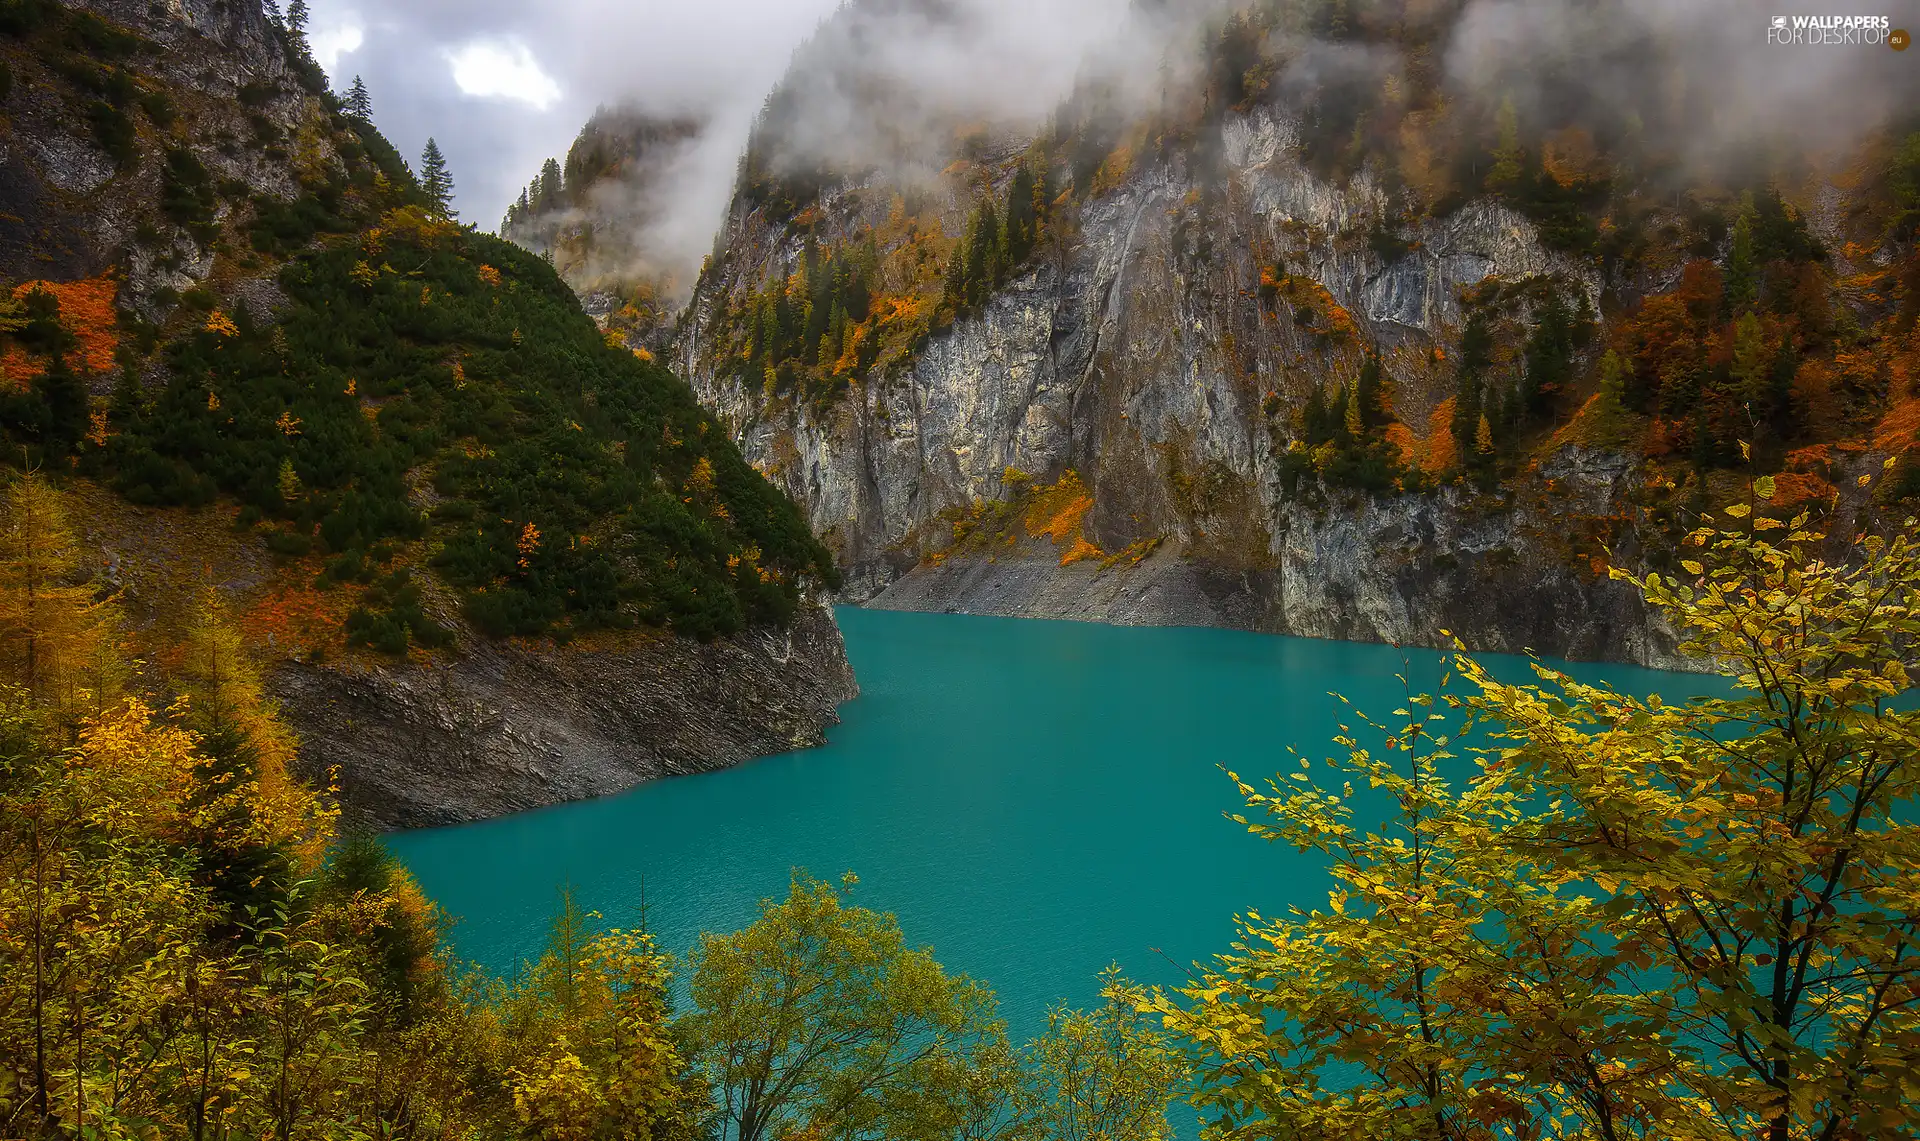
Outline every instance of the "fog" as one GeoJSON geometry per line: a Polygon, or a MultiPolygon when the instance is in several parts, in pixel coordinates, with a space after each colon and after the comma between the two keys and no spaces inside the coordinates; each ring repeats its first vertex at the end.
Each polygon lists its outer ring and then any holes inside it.
{"type": "MultiPolygon", "coordinates": [[[[329,47],[336,87],[361,74],[372,88],[378,124],[410,155],[433,134],[450,157],[464,217],[490,229],[546,157],[560,157],[597,106],[703,119],[706,131],[653,168],[643,185],[606,188],[610,211],[645,220],[640,246],[681,279],[708,249],[724,214],[740,157],[769,92],[788,75],[773,156],[777,162],[883,169],[900,180],[942,168],[955,125],[972,123],[1013,132],[1038,129],[1078,83],[1097,83],[1120,113],[1155,107],[1171,88],[1194,85],[1204,34],[1219,24],[1223,0],[858,0],[835,17],[833,0],[711,0],[702,4],[560,0],[532,6],[497,0],[315,0],[314,40],[329,47]]],[[[1544,128],[1577,116],[1669,153],[1695,175],[1712,176],[1738,157],[1760,153],[1837,151],[1894,114],[1920,106],[1920,54],[1861,47],[1768,45],[1766,15],[1742,0],[1467,0],[1403,0],[1395,18],[1441,27],[1438,69],[1454,97],[1487,110],[1511,99],[1524,126],[1544,128]]],[[[1289,60],[1267,97],[1284,102],[1308,99],[1331,77],[1378,83],[1408,65],[1391,46],[1320,43],[1297,28],[1276,34],[1289,60]]],[[[1892,26],[1920,26],[1920,2],[1906,0],[1892,26]]],[[[1351,0],[1355,20],[1372,19],[1384,6],[1351,0]]],[[[1842,14],[1839,6],[1815,4],[1795,11],[1842,14]]]]}

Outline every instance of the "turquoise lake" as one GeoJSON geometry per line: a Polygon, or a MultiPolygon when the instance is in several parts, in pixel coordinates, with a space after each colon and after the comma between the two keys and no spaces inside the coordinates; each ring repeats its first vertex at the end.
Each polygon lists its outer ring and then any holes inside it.
{"type": "MultiPolygon", "coordinates": [[[[635,926],[644,890],[648,924],[667,949],[684,956],[701,930],[730,931],[752,921],[759,899],[782,894],[795,866],[827,879],[856,872],[855,902],[896,913],[911,943],[931,946],[946,966],[992,984],[1016,1041],[1037,1034],[1052,1003],[1092,1001],[1098,972],[1113,961],[1144,982],[1175,983],[1183,966],[1228,947],[1237,913],[1323,904],[1328,880],[1315,862],[1257,840],[1222,816],[1238,805],[1221,765],[1250,777],[1282,771],[1289,744],[1317,760],[1327,755],[1340,708],[1330,690],[1383,717],[1402,703],[1401,672],[1429,689],[1440,673],[1436,653],[1206,629],[1142,628],[847,609],[837,612],[862,690],[821,749],[764,759],[726,771],[654,783],[621,795],[472,825],[394,835],[389,842],[433,899],[459,920],[452,937],[460,954],[500,972],[539,952],[562,883],[613,926],[635,926]]],[[[1700,692],[1704,679],[1618,666],[1575,666],[1575,675],[1636,692],[1700,692]]],[[[1490,659],[1504,677],[1525,676],[1523,659],[1490,659]]]]}

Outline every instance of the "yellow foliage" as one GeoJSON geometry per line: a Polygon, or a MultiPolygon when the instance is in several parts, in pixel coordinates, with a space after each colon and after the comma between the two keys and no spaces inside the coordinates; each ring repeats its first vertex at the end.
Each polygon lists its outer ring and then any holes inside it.
{"type": "Polygon", "coordinates": [[[1064,567],[1084,560],[1106,560],[1106,552],[1083,537],[1079,537],[1061,557],[1060,565],[1064,567]]]}
{"type": "Polygon", "coordinates": [[[392,239],[429,248],[440,241],[456,237],[460,231],[459,225],[447,220],[434,217],[418,207],[408,206],[389,211],[382,220],[380,228],[384,235],[392,239]]]}
{"type": "Polygon", "coordinates": [[[526,1070],[511,1071],[510,1079],[515,1110],[531,1136],[542,1141],[588,1141],[597,1122],[599,1103],[590,1071],[570,1049],[565,1034],[558,1035],[546,1052],[531,1061],[526,1070]]]}
{"type": "Polygon", "coordinates": [[[118,616],[112,604],[99,600],[93,587],[79,580],[80,556],[69,522],[65,497],[36,472],[15,477],[5,489],[4,518],[0,520],[0,677],[52,708],[59,723],[70,724],[85,712],[102,710],[118,696],[124,679],[114,634],[118,616]]]}
{"type": "Polygon", "coordinates": [[[1428,435],[1422,466],[1425,471],[1436,474],[1450,470],[1458,466],[1459,459],[1457,445],[1451,428],[1455,407],[1455,398],[1447,397],[1430,413],[1428,435]]]}
{"type": "Polygon", "coordinates": [[[234,322],[222,311],[215,309],[209,315],[204,326],[205,331],[222,337],[230,338],[237,335],[239,331],[234,322]]]}
{"type": "Polygon", "coordinates": [[[203,585],[180,655],[176,679],[187,724],[209,733],[234,732],[246,741],[254,753],[252,815],[265,836],[296,849],[316,863],[324,848],[335,812],[293,775],[298,746],[294,734],[279,718],[277,705],[267,696],[260,673],[218,588],[210,581],[203,585]]]}
{"type": "Polygon", "coordinates": [[[1023,517],[1023,526],[1028,534],[1035,537],[1044,535],[1058,545],[1071,543],[1080,537],[1084,519],[1094,502],[1075,471],[1068,469],[1053,486],[1034,490],[1023,517]]]}
{"type": "Polygon", "coordinates": [[[1397,420],[1388,424],[1384,430],[1384,438],[1397,449],[1399,461],[1405,467],[1424,467],[1423,449],[1409,426],[1397,420]]]}

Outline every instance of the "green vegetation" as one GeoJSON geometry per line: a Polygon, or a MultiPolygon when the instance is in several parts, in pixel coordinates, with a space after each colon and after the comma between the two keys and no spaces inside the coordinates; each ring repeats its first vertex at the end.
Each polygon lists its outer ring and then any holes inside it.
{"type": "Polygon", "coordinates": [[[1245,920],[1235,947],[1185,988],[1152,1002],[1200,1060],[1200,1103],[1222,1137],[1353,1138],[1910,1138],[1920,1126],[1911,1078],[1920,1062],[1920,885],[1911,872],[1920,856],[1920,716],[1902,701],[1920,616],[1920,550],[1909,537],[1866,539],[1851,566],[1824,563],[1807,514],[1774,506],[1775,481],[1759,479],[1751,498],[1690,535],[1684,578],[1629,579],[1688,637],[1687,651],[1728,665],[1739,687],[1733,696],[1674,705],[1585,685],[1540,666],[1540,685],[1505,685],[1468,657],[1456,662],[1472,693],[1414,696],[1384,724],[1362,718],[1337,739],[1346,751],[1317,776],[1305,757],[1263,791],[1240,781],[1253,834],[1324,856],[1337,882],[1324,910],[1245,920]],[[1382,829],[1357,819],[1349,802],[1357,785],[1385,790],[1398,810],[1382,829]]]}
{"type": "MultiPolygon", "coordinates": [[[[408,543],[425,542],[429,560],[462,595],[465,614],[489,634],[562,634],[645,622],[704,639],[790,616],[803,575],[831,578],[832,565],[793,508],[748,466],[678,380],[603,340],[547,265],[510,245],[403,208],[362,232],[298,255],[279,276],[292,304],[269,324],[246,312],[210,313],[202,328],[172,346],[170,383],[129,418],[98,461],[127,497],[141,503],[204,503],[224,493],[278,526],[283,551],[326,553],[335,577],[364,580],[408,543]]],[[[392,648],[396,623],[419,634],[424,627],[404,605],[371,640],[392,648]]]]}
{"type": "Polygon", "coordinates": [[[644,931],[604,930],[564,892],[544,952],[507,982],[464,972],[437,946],[443,922],[377,841],[337,831],[331,806],[291,778],[292,746],[211,589],[178,643],[154,646],[146,664],[126,656],[127,628],[114,602],[84,581],[61,494],[36,475],[9,484],[0,534],[0,1044],[0,1117],[17,1138],[436,1138],[619,1141],[909,1136],[958,1141],[1077,1141],[1166,1137],[1165,1109],[1186,1074],[1167,1034],[1137,1014],[1147,995],[1110,973],[1102,1008],[1054,1011],[1047,1035],[1020,1051],[1009,1046],[990,991],[906,944],[894,918],[853,905],[851,876],[838,889],[796,872],[789,894],[739,933],[705,936],[689,961],[691,1008],[674,1016],[670,959],[644,931]]]}
{"type": "Polygon", "coordinates": [[[687,961],[689,1008],[674,1013],[670,960],[643,931],[603,931],[564,894],[545,952],[506,982],[464,975],[435,948],[441,922],[377,843],[335,835],[330,808],[287,775],[291,749],[212,593],[175,646],[131,660],[114,603],[85,582],[59,495],[37,476],[9,486],[0,558],[0,1067],[0,1109],[21,1136],[688,1138],[909,1137],[979,1141],[1164,1139],[1168,1099],[1186,1090],[1218,1138],[1815,1138],[1916,1136],[1911,1077],[1920,1061],[1920,823],[1920,715],[1901,700],[1920,619],[1920,548],[1908,537],[1866,539],[1853,566],[1823,563],[1808,515],[1778,506],[1773,479],[1690,537],[1685,581],[1653,575],[1634,583],[1688,638],[1687,651],[1731,664],[1739,690],[1679,705],[1583,685],[1542,666],[1539,685],[1504,684],[1464,655],[1456,666],[1472,692],[1413,695],[1388,723],[1357,720],[1320,776],[1304,757],[1263,791],[1241,781],[1253,834],[1324,856],[1337,882],[1323,910],[1244,919],[1236,945],[1173,993],[1147,992],[1110,973],[1094,1011],[1056,1010],[1039,1040],[1013,1048],[986,989],[906,944],[896,923],[802,873],[742,931],[704,936],[687,961]],[[1384,790],[1398,810],[1377,830],[1355,818],[1355,784],[1384,790]]]}
{"type": "Polygon", "coordinates": [[[948,264],[945,286],[945,302],[958,315],[983,305],[1025,264],[1037,245],[1051,209],[1052,197],[1048,167],[1044,161],[1034,160],[1021,163],[1010,179],[1004,199],[996,203],[992,196],[978,205],[969,216],[959,245],[948,264]]]}
{"type": "Polygon", "coordinates": [[[1397,444],[1387,438],[1386,429],[1391,422],[1389,385],[1378,355],[1369,353],[1353,383],[1337,387],[1332,399],[1316,384],[1301,415],[1301,431],[1280,459],[1280,479],[1289,495],[1302,495],[1308,487],[1302,482],[1311,472],[1330,485],[1377,493],[1418,486],[1419,472],[1407,466],[1397,444]]]}
{"type": "MultiPolygon", "coordinates": [[[[650,624],[703,640],[789,619],[807,580],[834,581],[832,561],[792,505],[753,470],[674,376],[605,341],[549,266],[504,242],[452,224],[446,162],[430,142],[419,181],[370,123],[346,107],[287,132],[302,193],[286,202],[216,185],[188,146],[163,149],[156,215],[141,231],[156,245],[166,224],[274,276],[288,303],[268,314],[195,288],[161,329],[116,317],[110,283],[85,296],[100,312],[79,309],[78,294],[25,293],[0,347],[25,354],[24,387],[0,396],[0,429],[28,463],[100,477],[136,504],[198,506],[226,500],[278,556],[322,560],[322,584],[356,583],[360,605],[348,621],[347,642],[395,653],[447,644],[443,583],[464,616],[486,634],[557,637],[650,624]],[[84,371],[121,370],[110,407],[88,401],[84,371]],[[152,363],[164,364],[165,383],[144,387],[132,379],[152,363]],[[226,225],[216,219],[222,195],[241,207],[226,225]],[[251,256],[228,248],[243,235],[251,256]]],[[[143,41],[88,13],[15,5],[16,26],[91,99],[93,126],[126,162],[138,157],[128,107],[158,108],[166,93],[118,64],[148,50],[143,41]]],[[[289,58],[305,67],[304,6],[293,6],[278,30],[289,58]]],[[[258,82],[240,93],[257,117],[276,93],[258,82]]]]}

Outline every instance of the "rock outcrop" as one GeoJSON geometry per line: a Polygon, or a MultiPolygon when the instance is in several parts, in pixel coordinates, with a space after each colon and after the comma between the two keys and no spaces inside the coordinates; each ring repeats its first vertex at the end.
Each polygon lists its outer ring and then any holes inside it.
{"type": "Polygon", "coordinates": [[[303,736],[302,757],[310,779],[335,781],[352,819],[380,828],[406,828],[463,822],[622,791],[649,780],[706,771],[769,754],[821,745],[839,706],[858,692],[830,609],[810,601],[787,629],[757,631],[708,644],[658,634],[625,646],[579,650],[531,650],[512,643],[476,643],[446,665],[376,664],[337,669],[287,660],[274,669],[272,687],[303,736]]]}
{"type": "Polygon", "coordinates": [[[1280,477],[1287,425],[1313,388],[1356,371],[1359,353],[1328,348],[1326,332],[1268,312],[1254,299],[1273,263],[1317,284],[1389,361],[1398,418],[1423,429],[1453,383],[1443,359],[1461,324],[1460,290],[1488,280],[1549,279],[1598,308],[1600,282],[1592,266],[1548,251],[1529,221],[1493,200],[1477,200],[1401,235],[1403,253],[1389,258],[1367,240],[1387,206],[1367,174],[1339,187],[1314,176],[1296,153],[1294,126],[1274,111],[1227,117],[1217,136],[1218,167],[1180,155],[1139,167],[1079,208],[1070,245],[1040,256],[975,313],[932,337],[910,365],[827,406],[772,400],[716,360],[714,324],[753,282],[790,273],[808,242],[862,233],[886,187],[854,182],[828,192],[817,208],[824,220],[802,235],[743,202],[731,213],[718,266],[702,282],[682,326],[675,364],[733,427],[746,452],[805,508],[847,568],[850,596],[876,606],[1149,623],[1207,623],[1313,636],[1441,646],[1450,630],[1477,648],[1674,665],[1671,636],[1568,542],[1582,521],[1617,514],[1634,478],[1628,460],[1572,447],[1498,493],[1461,488],[1370,497],[1357,493],[1289,494],[1280,477]],[[1108,552],[1150,537],[1164,543],[1140,565],[1060,564],[1053,548],[928,560],[956,513],[1007,496],[1002,477],[1011,467],[1046,481],[1072,468],[1093,494],[1086,534],[1108,552]]]}
{"type": "MultiPolygon", "coordinates": [[[[0,144],[0,286],[8,299],[42,282],[76,301],[57,316],[80,346],[68,361],[93,398],[85,464],[55,452],[51,470],[92,474],[74,487],[88,501],[83,540],[100,553],[99,576],[158,646],[176,640],[204,583],[216,582],[299,738],[304,776],[337,780],[347,816],[381,828],[456,822],[621,790],[655,777],[699,771],[817,743],[856,688],[830,608],[804,595],[790,627],[760,626],[706,643],[661,632],[590,635],[567,642],[491,639],[467,619],[424,544],[400,558],[425,586],[425,605],[452,643],[379,652],[340,630],[370,578],[315,578],[322,557],[340,554],[315,534],[315,514],[285,522],[296,547],[267,552],[257,503],[237,522],[232,501],[175,500],[146,489],[139,508],[107,488],[117,485],[107,441],[171,386],[169,344],[215,329],[264,326],[290,305],[276,275],[287,262],[351,235],[347,196],[391,193],[406,171],[372,125],[343,116],[324,95],[324,78],[291,32],[266,18],[260,0],[68,0],[11,6],[0,44],[7,86],[0,144]],[[282,599],[295,595],[325,611],[326,635],[299,647],[258,631],[282,599]]],[[[435,504],[430,456],[408,475],[422,520],[435,504]]],[[[163,700],[173,688],[160,661],[147,681],[163,700]]],[[[8,340],[9,369],[32,360],[8,340]]],[[[282,415],[289,440],[302,421],[282,415]]],[[[791,511],[773,497],[756,509],[791,511]]],[[[216,419],[210,432],[244,432],[216,419]]],[[[26,372],[9,381],[27,393],[26,372]]]]}

